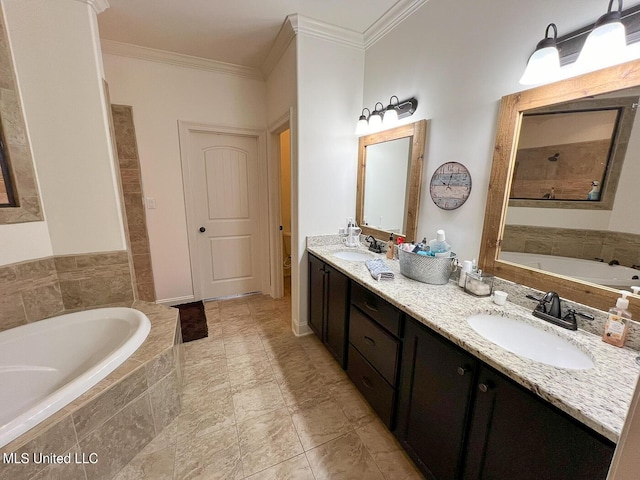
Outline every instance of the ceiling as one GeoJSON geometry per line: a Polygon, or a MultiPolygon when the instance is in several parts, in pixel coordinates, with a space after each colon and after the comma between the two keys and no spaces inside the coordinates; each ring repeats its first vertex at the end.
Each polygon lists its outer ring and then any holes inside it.
{"type": "Polygon", "coordinates": [[[287,15],[295,13],[362,34],[393,7],[407,1],[400,0],[175,0],[108,0],[110,7],[98,16],[100,35],[103,39],[255,68],[259,68],[266,57],[287,15]]]}

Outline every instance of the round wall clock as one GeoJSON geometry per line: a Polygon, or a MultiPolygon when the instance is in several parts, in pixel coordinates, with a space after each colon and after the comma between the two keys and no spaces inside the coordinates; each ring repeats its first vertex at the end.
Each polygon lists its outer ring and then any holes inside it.
{"type": "Polygon", "coordinates": [[[470,195],[472,185],[471,176],[467,168],[459,162],[448,162],[438,167],[431,178],[430,187],[430,194],[433,201],[438,207],[447,210],[451,210],[456,209],[464,204],[470,195]]]}

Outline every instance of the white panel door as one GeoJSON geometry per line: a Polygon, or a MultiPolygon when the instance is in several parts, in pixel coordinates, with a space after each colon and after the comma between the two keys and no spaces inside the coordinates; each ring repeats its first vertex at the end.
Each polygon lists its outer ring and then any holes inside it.
{"type": "Polygon", "coordinates": [[[258,150],[256,137],[190,131],[189,136],[189,170],[196,226],[198,265],[200,292],[203,299],[261,291],[260,256],[262,252],[259,234],[258,173],[258,150]]]}

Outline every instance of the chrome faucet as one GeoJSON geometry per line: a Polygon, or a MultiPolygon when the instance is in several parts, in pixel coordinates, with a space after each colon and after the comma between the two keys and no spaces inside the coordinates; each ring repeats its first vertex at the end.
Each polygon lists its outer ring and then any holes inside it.
{"type": "Polygon", "coordinates": [[[561,308],[561,300],[558,294],[553,291],[548,291],[542,298],[538,298],[531,295],[526,295],[527,298],[537,301],[538,305],[534,309],[532,313],[536,317],[558,326],[571,330],[577,330],[577,324],[576,315],[589,320],[593,320],[594,316],[584,313],[578,312],[573,309],[568,309],[566,314],[562,317],[561,308]]]}

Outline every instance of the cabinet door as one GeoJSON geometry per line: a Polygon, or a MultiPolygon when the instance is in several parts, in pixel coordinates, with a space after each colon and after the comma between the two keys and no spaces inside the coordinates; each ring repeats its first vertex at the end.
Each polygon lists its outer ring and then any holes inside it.
{"type": "Polygon", "coordinates": [[[612,443],[584,427],[541,400],[528,391],[488,368],[483,366],[479,374],[478,387],[470,431],[464,479],[519,480],[605,480],[614,450],[612,443]]]}
{"type": "Polygon", "coordinates": [[[345,367],[347,335],[347,322],[349,294],[349,279],[343,274],[332,267],[325,264],[325,269],[328,273],[326,286],[327,294],[326,302],[325,333],[324,342],[326,347],[329,351],[337,360],[343,369],[345,367]]]}
{"type": "Polygon", "coordinates": [[[323,326],[323,322],[325,306],[325,291],[326,273],[323,262],[309,253],[308,258],[309,299],[308,300],[309,309],[308,314],[308,323],[311,328],[322,341],[324,337],[323,326]]]}
{"type": "Polygon", "coordinates": [[[466,427],[471,403],[470,399],[477,362],[473,357],[438,335],[430,331],[412,319],[407,319],[402,357],[400,395],[398,414],[398,427],[395,433],[412,458],[429,479],[452,480],[460,477],[466,427]]]}

